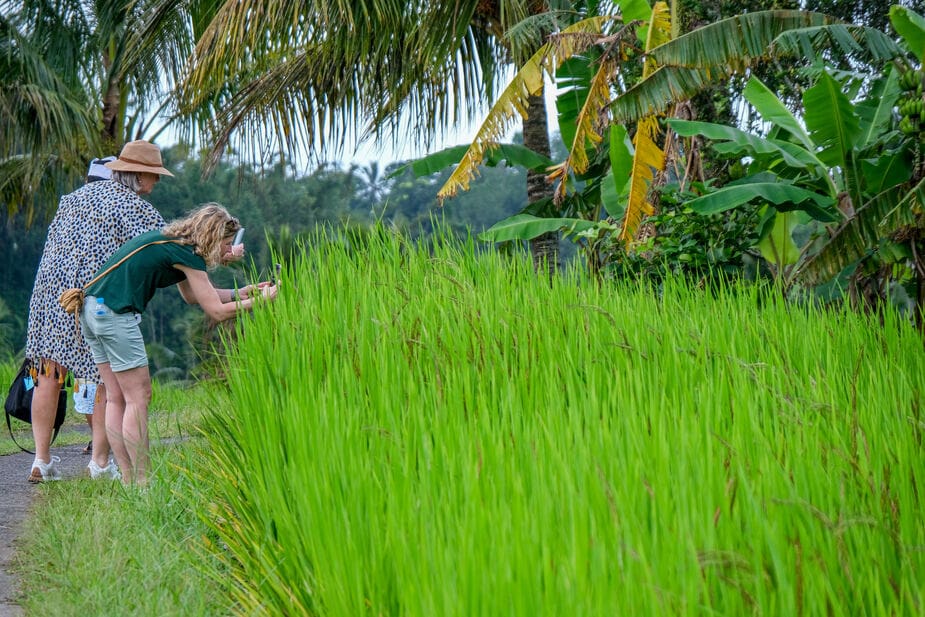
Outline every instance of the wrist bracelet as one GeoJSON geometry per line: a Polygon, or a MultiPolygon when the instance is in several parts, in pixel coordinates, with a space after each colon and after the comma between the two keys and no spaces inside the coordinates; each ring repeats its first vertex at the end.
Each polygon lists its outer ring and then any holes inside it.
{"type": "Polygon", "coordinates": [[[240,298],[239,294],[237,289],[233,289],[231,293],[231,299],[232,301],[237,302],[240,298]]]}

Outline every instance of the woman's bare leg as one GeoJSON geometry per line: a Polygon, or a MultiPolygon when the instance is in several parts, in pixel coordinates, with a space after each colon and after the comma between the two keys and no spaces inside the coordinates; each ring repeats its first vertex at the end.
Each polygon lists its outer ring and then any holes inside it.
{"type": "Polygon", "coordinates": [[[104,468],[108,466],[110,447],[107,436],[106,425],[107,390],[105,384],[97,386],[93,412],[87,418],[92,420],[90,424],[92,433],[92,459],[100,468],[104,468]]]}
{"type": "Polygon", "coordinates": [[[125,403],[124,414],[121,425],[121,436],[130,464],[131,476],[123,469],[123,476],[127,481],[142,485],[146,484],[148,461],[148,407],[151,397],[151,383],[149,370],[147,366],[113,373],[123,394],[125,403]]]}
{"type": "Polygon", "coordinates": [[[63,380],[67,373],[65,368],[54,362],[46,360],[36,361],[37,366],[41,366],[46,371],[38,375],[34,388],[31,408],[32,418],[32,430],[34,439],[36,458],[47,463],[51,461],[50,448],[61,385],[59,378],[63,380]],[[47,377],[45,372],[50,373],[47,377]]]}
{"type": "MultiPolygon", "coordinates": [[[[112,450],[117,463],[123,475],[123,482],[129,483],[132,472],[132,465],[122,437],[123,421],[126,404],[119,382],[112,371],[109,362],[97,365],[105,386],[105,409],[102,423],[98,421],[94,424],[102,424],[105,429],[107,441],[112,450]]],[[[96,443],[94,443],[94,457],[96,453],[96,443]]]]}

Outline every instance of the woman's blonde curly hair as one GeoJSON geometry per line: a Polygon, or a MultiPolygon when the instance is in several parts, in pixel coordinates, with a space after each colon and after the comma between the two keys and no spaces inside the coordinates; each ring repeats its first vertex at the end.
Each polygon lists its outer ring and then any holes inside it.
{"type": "Polygon", "coordinates": [[[222,243],[225,239],[233,237],[241,225],[237,219],[229,214],[223,206],[213,201],[202,205],[184,218],[173,221],[163,228],[162,232],[165,236],[178,239],[184,244],[194,246],[194,252],[202,257],[209,268],[218,265],[222,259],[222,243]]]}

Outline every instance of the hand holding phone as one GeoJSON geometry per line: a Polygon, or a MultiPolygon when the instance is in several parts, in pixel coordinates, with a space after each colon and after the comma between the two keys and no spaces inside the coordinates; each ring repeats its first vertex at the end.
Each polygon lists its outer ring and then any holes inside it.
{"type": "Polygon", "coordinates": [[[241,227],[236,233],[232,242],[231,245],[234,246],[242,244],[245,228],[241,227]]]}

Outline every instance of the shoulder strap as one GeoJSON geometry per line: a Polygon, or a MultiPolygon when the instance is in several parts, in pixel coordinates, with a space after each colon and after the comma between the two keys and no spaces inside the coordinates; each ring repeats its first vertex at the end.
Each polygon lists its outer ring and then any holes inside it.
{"type": "Polygon", "coordinates": [[[8,411],[5,411],[6,421],[10,437],[16,446],[18,446],[22,451],[27,453],[34,454],[34,452],[26,448],[20,444],[16,439],[14,435],[11,427],[10,414],[8,411]]]}
{"type": "Polygon", "coordinates": [[[153,245],[172,243],[183,244],[177,240],[168,239],[149,242],[140,246],[130,252],[108,268],[96,276],[90,281],[84,285],[84,289],[89,287],[101,279],[119,266],[131,257],[143,249],[153,245]]]}
{"type": "MultiPolygon", "coordinates": [[[[21,451],[31,454],[35,454],[34,451],[30,450],[19,443],[16,439],[11,427],[10,413],[5,411],[7,425],[10,437],[14,444],[19,447],[21,451]]],[[[54,427],[50,445],[53,444],[61,428],[59,425],[58,427],[54,427]]]]}

